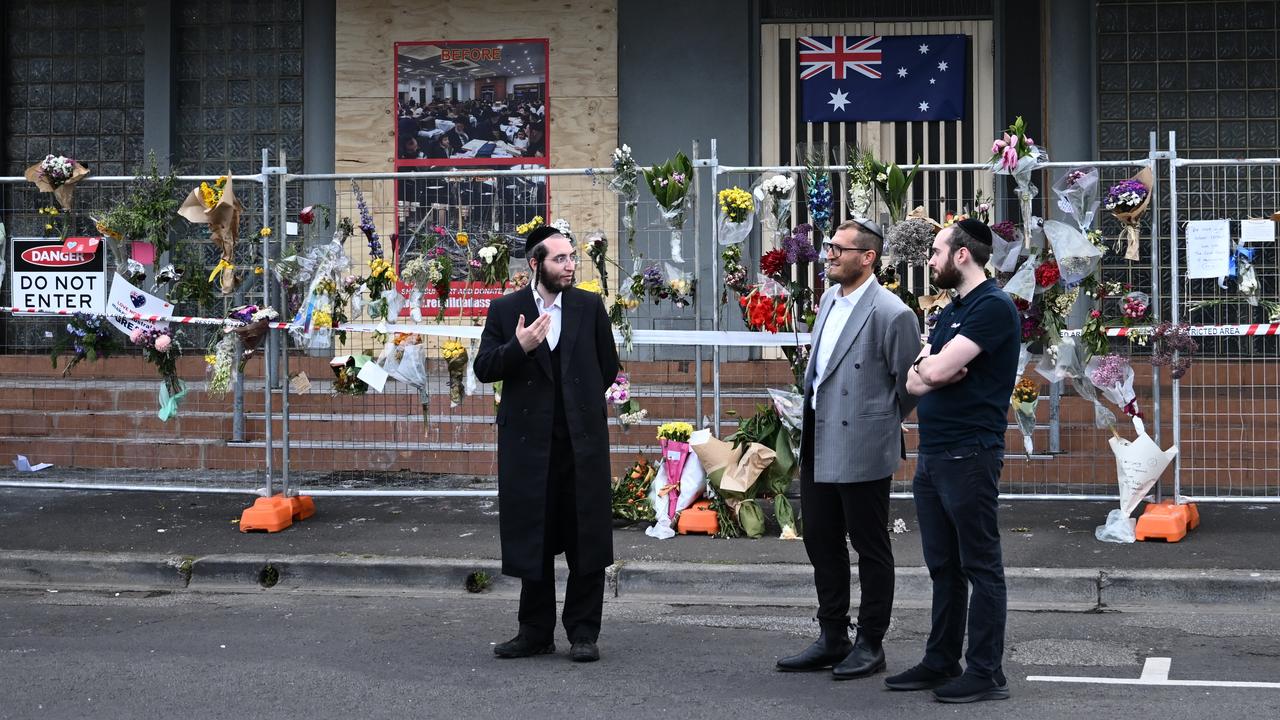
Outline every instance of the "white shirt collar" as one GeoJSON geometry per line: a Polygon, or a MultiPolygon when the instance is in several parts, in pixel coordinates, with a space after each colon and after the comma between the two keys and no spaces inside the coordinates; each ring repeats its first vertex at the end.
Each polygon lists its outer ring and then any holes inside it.
{"type": "MultiPolygon", "coordinates": [[[[541,294],[536,289],[535,284],[531,283],[530,287],[533,294],[536,306],[540,312],[545,311],[548,309],[541,294]]],[[[550,306],[562,310],[563,306],[562,302],[563,292],[556,295],[550,306]]]]}

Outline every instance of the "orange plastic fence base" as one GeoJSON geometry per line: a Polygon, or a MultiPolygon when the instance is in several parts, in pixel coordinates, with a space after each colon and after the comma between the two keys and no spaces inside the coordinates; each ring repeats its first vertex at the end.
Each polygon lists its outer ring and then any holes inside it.
{"type": "Polygon", "coordinates": [[[260,531],[271,532],[278,532],[289,527],[292,523],[294,511],[291,499],[279,495],[269,497],[260,497],[256,499],[253,505],[243,511],[239,525],[240,532],[260,531]]]}
{"type": "Polygon", "coordinates": [[[313,498],[309,496],[292,496],[289,498],[292,512],[291,516],[294,521],[299,521],[304,520],[314,515],[316,510],[315,504],[313,498]]]}
{"type": "Polygon", "coordinates": [[[677,532],[681,534],[698,533],[713,535],[718,531],[718,521],[716,513],[711,507],[710,501],[703,500],[695,502],[688,508],[680,513],[677,525],[677,532]]]}
{"type": "Polygon", "coordinates": [[[1160,503],[1148,505],[1138,520],[1135,530],[1136,539],[1140,541],[1159,539],[1169,542],[1177,542],[1184,538],[1189,530],[1199,526],[1199,515],[1195,504],[1175,504],[1172,499],[1166,499],[1160,503]]]}

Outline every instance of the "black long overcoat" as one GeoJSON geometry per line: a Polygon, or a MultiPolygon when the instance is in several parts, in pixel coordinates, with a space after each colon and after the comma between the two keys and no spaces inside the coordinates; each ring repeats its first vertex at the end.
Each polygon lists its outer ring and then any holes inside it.
{"type": "MultiPolygon", "coordinates": [[[[543,545],[547,540],[546,507],[554,406],[554,387],[549,346],[544,340],[532,353],[525,353],[514,335],[519,315],[524,314],[526,327],[539,316],[531,289],[526,288],[492,301],[473,368],[481,382],[504,381],[496,421],[498,433],[499,511],[503,574],[537,580],[542,574],[543,545]]],[[[590,573],[613,563],[609,436],[605,393],[620,369],[612,329],[600,296],[572,287],[563,291],[561,332],[559,341],[564,406],[574,452],[578,559],[579,571],[590,573]]]]}

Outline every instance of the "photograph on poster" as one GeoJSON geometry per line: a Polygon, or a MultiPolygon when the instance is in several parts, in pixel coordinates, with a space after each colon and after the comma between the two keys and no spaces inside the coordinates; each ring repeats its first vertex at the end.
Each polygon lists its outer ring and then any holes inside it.
{"type": "Polygon", "coordinates": [[[395,76],[396,152],[397,164],[428,165],[457,164],[469,165],[544,163],[548,157],[547,69],[548,47],[547,40],[506,40],[502,41],[455,41],[403,42],[395,44],[395,76]]]}
{"type": "MultiPolygon", "coordinates": [[[[446,228],[453,232],[461,230],[471,233],[503,232],[508,233],[539,215],[546,216],[548,199],[547,178],[542,176],[489,176],[408,178],[397,182],[401,234],[421,226],[446,228]]],[[[458,170],[476,171],[476,164],[463,167],[431,167],[399,166],[400,172],[458,170]]],[[[541,165],[495,166],[490,169],[509,170],[518,169],[537,170],[541,165]]]]}

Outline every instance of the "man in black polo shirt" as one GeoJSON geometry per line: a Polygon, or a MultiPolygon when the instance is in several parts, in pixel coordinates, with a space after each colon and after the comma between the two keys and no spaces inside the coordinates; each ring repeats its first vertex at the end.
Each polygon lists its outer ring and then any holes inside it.
{"type": "Polygon", "coordinates": [[[932,625],[923,661],[911,669],[886,679],[885,685],[892,690],[933,690],[937,701],[969,702],[1010,697],[1002,667],[1007,600],[997,518],[998,483],[1002,466],[1008,407],[1016,378],[1020,339],[1019,318],[1012,300],[983,272],[992,250],[991,230],[983,223],[968,218],[943,230],[934,240],[929,261],[935,286],[956,291],[952,303],[942,312],[929,339],[907,377],[907,390],[920,398],[917,408],[920,432],[919,449],[913,488],[924,557],[933,582],[932,625]],[[969,642],[963,674],[959,665],[967,622],[969,642]]]}

